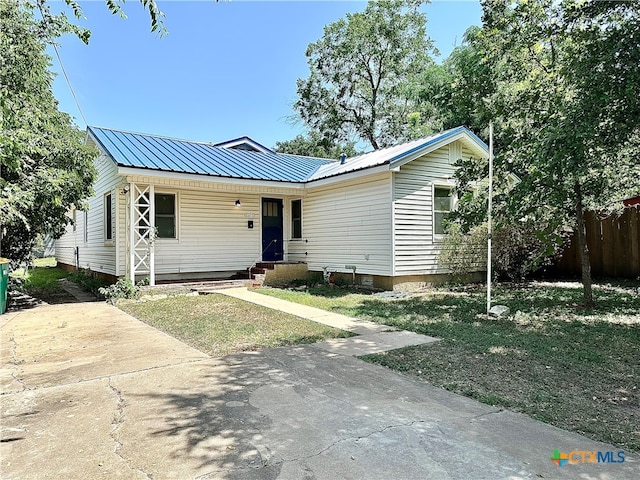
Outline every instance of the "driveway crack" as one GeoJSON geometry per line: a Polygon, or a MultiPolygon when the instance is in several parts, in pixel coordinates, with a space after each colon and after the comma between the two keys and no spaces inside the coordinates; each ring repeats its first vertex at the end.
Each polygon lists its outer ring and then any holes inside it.
{"type": "Polygon", "coordinates": [[[123,444],[120,438],[120,430],[125,420],[125,410],[127,403],[124,397],[122,390],[118,388],[111,383],[111,377],[108,377],[108,386],[115,395],[117,400],[116,405],[116,409],[114,413],[112,423],[113,427],[110,435],[115,444],[115,448],[114,453],[121,458],[130,470],[139,472],[147,478],[152,480],[153,476],[141,468],[131,466],[131,460],[126,458],[122,453],[123,444]]]}
{"type": "Polygon", "coordinates": [[[280,463],[301,461],[310,459],[319,456],[340,444],[345,442],[355,440],[356,442],[384,432],[391,429],[411,427],[416,424],[425,423],[430,423],[424,420],[414,420],[412,421],[398,424],[388,425],[380,429],[376,430],[364,435],[346,437],[337,440],[326,447],[315,453],[298,458],[288,459],[283,459],[280,463]]]}
{"type": "MultiPolygon", "coordinates": [[[[23,378],[16,375],[18,372],[18,366],[25,363],[24,359],[18,361],[18,356],[17,351],[18,345],[16,341],[13,333],[12,332],[9,341],[12,345],[11,350],[11,363],[13,371],[11,373],[12,378],[18,383],[20,384],[22,388],[21,392],[11,392],[14,393],[19,393],[23,392],[28,389],[25,383],[23,378]]],[[[5,391],[1,394],[4,395],[5,391]]]]}
{"type": "Polygon", "coordinates": [[[498,409],[493,411],[487,412],[471,417],[469,420],[470,423],[480,418],[491,415],[503,413],[506,410],[502,409],[498,409]]]}

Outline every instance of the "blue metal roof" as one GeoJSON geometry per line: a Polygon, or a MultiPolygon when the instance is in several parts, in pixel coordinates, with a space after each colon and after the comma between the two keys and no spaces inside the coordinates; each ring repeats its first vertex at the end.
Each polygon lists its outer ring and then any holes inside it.
{"type": "Polygon", "coordinates": [[[95,127],[88,127],[88,131],[96,141],[112,158],[119,166],[153,170],[232,178],[289,182],[309,182],[387,164],[394,164],[413,154],[429,151],[442,141],[460,134],[467,134],[469,139],[480,149],[488,152],[487,145],[466,127],[461,126],[420,139],[415,140],[399,145],[378,150],[347,159],[344,164],[333,160],[277,153],[272,151],[258,152],[218,146],[235,142],[231,141],[220,144],[204,143],[95,127]]]}
{"type": "Polygon", "coordinates": [[[88,131],[95,140],[112,158],[119,166],[164,171],[234,178],[291,182],[303,182],[308,178],[322,165],[333,162],[331,160],[268,152],[257,152],[219,147],[208,143],[190,141],[144,134],[126,132],[96,127],[88,127],[88,131]]]}

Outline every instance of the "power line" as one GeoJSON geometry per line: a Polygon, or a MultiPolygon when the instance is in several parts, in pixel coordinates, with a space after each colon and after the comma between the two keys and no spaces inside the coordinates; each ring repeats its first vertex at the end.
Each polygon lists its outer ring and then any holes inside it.
{"type": "MultiPolygon", "coordinates": [[[[77,108],[83,120],[86,128],[88,126],[88,122],[87,122],[76,95],[63,64],[55,42],[54,40],[50,42],[54,49],[55,53],[60,65],[63,75],[74,100],[77,108]]],[[[42,21],[45,22],[51,18],[48,7],[43,7],[43,2],[38,2],[37,5],[39,10],[42,17],[42,21]]]]}
{"type": "Polygon", "coordinates": [[[63,64],[56,45],[57,44],[53,43],[53,47],[57,57],[64,77],[74,100],[77,108],[84,122],[85,127],[89,125],[83,113],[76,95],[63,64]]]}

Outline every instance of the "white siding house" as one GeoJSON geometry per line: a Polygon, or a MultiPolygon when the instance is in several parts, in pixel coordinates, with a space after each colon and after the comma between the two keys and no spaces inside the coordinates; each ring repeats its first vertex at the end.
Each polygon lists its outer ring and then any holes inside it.
{"type": "Polygon", "coordinates": [[[306,262],[309,270],[356,274],[357,281],[391,289],[405,282],[427,282],[447,271],[437,264],[442,239],[442,217],[456,204],[452,191],[455,161],[462,157],[487,157],[487,146],[463,126],[433,136],[340,161],[278,154],[245,137],[216,145],[89,127],[88,139],[102,152],[96,160],[98,177],[86,211],[71,211],[75,221],[56,243],[56,255],[61,265],[89,269],[114,279],[150,277],[151,282],[173,279],[224,278],[262,262],[306,262]]]}

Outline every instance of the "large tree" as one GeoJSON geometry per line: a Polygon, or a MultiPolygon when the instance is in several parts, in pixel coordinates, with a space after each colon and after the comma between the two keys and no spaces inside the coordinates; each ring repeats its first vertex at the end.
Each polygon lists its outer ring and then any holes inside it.
{"type": "Polygon", "coordinates": [[[357,155],[358,153],[355,147],[355,142],[350,142],[338,144],[316,132],[312,131],[305,135],[298,135],[294,138],[290,140],[276,142],[274,149],[279,152],[284,153],[298,155],[332,159],[339,159],[342,154],[351,157],[357,155]]]}
{"type": "MultiPolygon", "coordinates": [[[[434,62],[430,55],[436,51],[426,33],[426,16],[418,10],[423,2],[410,0],[382,0],[370,2],[363,12],[348,14],[345,18],[325,26],[323,37],[308,46],[307,53],[310,76],[297,82],[297,100],[293,107],[310,129],[321,132],[329,132],[330,136],[344,142],[355,138],[367,142],[376,150],[410,136],[410,115],[421,115],[421,106],[414,94],[420,82],[420,74],[434,62]]],[[[423,117],[420,123],[424,125],[429,120],[423,117]]]]}
{"type": "Polygon", "coordinates": [[[586,209],[598,210],[622,199],[627,191],[637,188],[640,171],[635,157],[630,152],[636,151],[640,117],[640,103],[636,100],[640,87],[640,4],[636,2],[600,2],[593,0],[540,0],[533,2],[522,0],[484,0],[483,29],[477,33],[474,44],[479,58],[478,69],[489,66],[494,84],[487,92],[489,110],[499,122],[498,134],[502,147],[495,160],[499,171],[516,173],[521,180],[503,200],[501,215],[496,219],[504,224],[535,225],[539,237],[551,246],[566,231],[576,231],[581,255],[585,305],[593,305],[590,266],[583,216],[586,209]]]}
{"type": "Polygon", "coordinates": [[[8,0],[0,2],[0,50],[2,57],[0,65],[0,221],[1,255],[19,261],[28,258],[38,236],[47,234],[59,236],[71,219],[66,215],[72,207],[82,208],[84,199],[90,194],[94,177],[93,158],[96,152],[84,145],[84,135],[76,128],[68,115],[59,111],[52,90],[52,75],[49,70],[50,59],[45,52],[46,43],[42,36],[42,24],[33,20],[32,6],[25,2],[8,0]]]}

